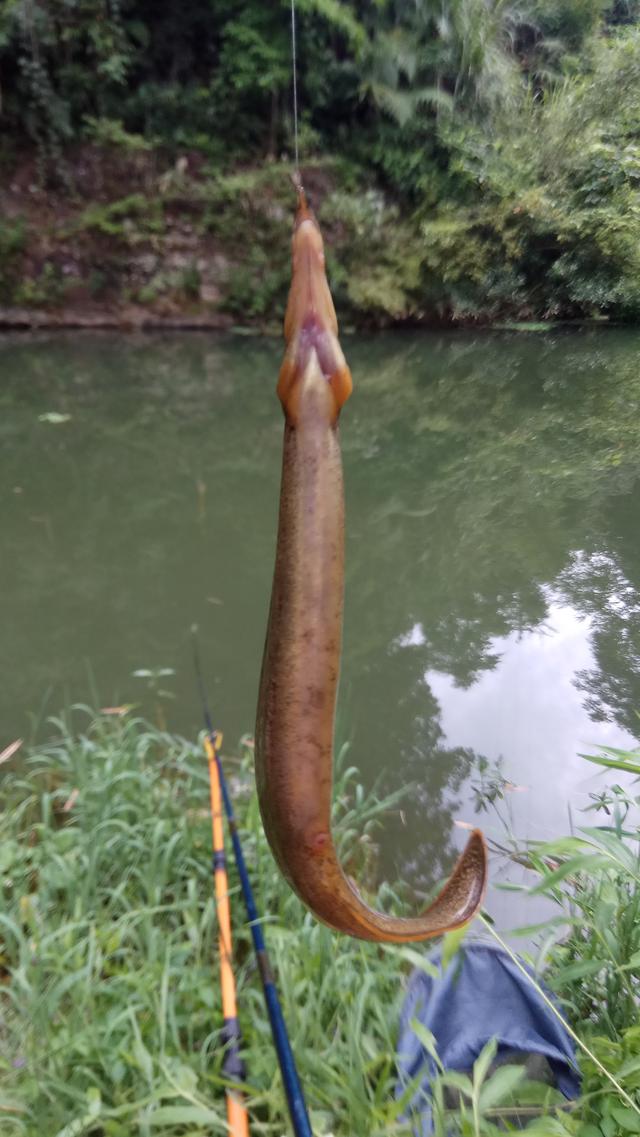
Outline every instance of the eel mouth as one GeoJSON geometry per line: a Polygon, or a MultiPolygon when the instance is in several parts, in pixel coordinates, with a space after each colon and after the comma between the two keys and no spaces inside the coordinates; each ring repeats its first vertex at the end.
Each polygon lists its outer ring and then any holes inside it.
{"type": "Polygon", "coordinates": [[[299,188],[297,209],[294,222],[292,244],[292,280],[285,318],[284,331],[287,348],[280,372],[277,391],[288,421],[294,425],[298,417],[300,389],[305,374],[314,353],[323,377],[331,388],[331,420],[334,424],[342,406],[351,393],[352,385],[351,375],[338,340],[338,328],[336,315],[326,275],[323,239],[319,226],[308,204],[303,190],[299,188]]]}

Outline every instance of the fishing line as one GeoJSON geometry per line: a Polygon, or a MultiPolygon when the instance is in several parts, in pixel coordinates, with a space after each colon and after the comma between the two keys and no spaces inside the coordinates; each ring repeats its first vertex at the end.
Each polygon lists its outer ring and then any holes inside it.
{"type": "Polygon", "coordinates": [[[298,114],[297,71],[296,21],[295,4],[295,0],[291,0],[291,36],[292,58],[292,76],[294,128],[295,170],[294,172],[297,185],[301,187],[301,179],[299,169],[299,147],[298,114]]]}

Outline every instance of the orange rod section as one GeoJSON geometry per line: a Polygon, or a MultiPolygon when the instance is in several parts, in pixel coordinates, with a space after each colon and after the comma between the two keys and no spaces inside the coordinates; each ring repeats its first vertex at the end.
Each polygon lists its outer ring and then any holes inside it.
{"type": "MultiPolygon", "coordinates": [[[[214,875],[219,934],[220,980],[221,984],[223,1017],[226,1023],[237,1019],[236,989],[232,966],[232,941],[230,907],[227,875],[224,863],[215,863],[216,855],[224,854],[224,837],[221,792],[216,756],[222,741],[222,735],[218,732],[215,736],[215,748],[209,736],[205,736],[204,745],[208,761],[212,826],[212,834],[215,870],[214,875]]],[[[249,1137],[248,1115],[241,1095],[227,1089],[227,1115],[230,1137],[249,1137]]]]}

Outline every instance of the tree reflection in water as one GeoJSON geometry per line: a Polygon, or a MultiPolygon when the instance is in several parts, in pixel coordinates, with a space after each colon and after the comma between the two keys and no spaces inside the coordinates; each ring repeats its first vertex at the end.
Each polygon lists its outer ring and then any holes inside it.
{"type": "MultiPolygon", "coordinates": [[[[636,710],[640,709],[640,539],[635,502],[640,472],[640,380],[634,331],[608,331],[533,335],[452,333],[356,337],[346,344],[357,387],[342,420],[348,518],[346,619],[339,735],[354,742],[350,757],[370,782],[383,770],[389,786],[416,781],[404,815],[385,822],[383,854],[387,868],[400,861],[420,887],[428,883],[423,866],[443,872],[454,854],[452,821],[475,751],[447,743],[440,706],[425,676],[438,671],[466,690],[497,667],[503,637],[545,627],[551,595],[590,619],[593,665],[575,676],[587,714],[637,734],[636,710]]],[[[171,336],[7,337],[1,344],[0,486],[3,536],[0,600],[4,653],[11,663],[0,691],[0,719],[10,737],[24,732],[27,713],[37,708],[48,690],[48,710],[57,710],[66,697],[87,698],[87,660],[104,702],[142,697],[130,673],[137,667],[174,667],[168,725],[192,734],[199,726],[188,652],[188,628],[199,622],[217,711],[229,741],[252,727],[273,557],[281,427],[274,391],[280,344],[252,337],[171,336]],[[52,411],[72,415],[65,425],[40,423],[39,415],[52,411]]]]}

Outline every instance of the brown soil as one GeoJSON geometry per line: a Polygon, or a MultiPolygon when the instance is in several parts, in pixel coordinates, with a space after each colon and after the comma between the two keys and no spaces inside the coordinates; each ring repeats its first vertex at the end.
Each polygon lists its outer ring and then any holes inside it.
{"type": "Polygon", "coordinates": [[[198,189],[206,183],[201,154],[185,154],[174,164],[158,151],[127,152],[115,148],[78,147],[67,158],[58,184],[44,188],[39,180],[37,161],[33,154],[20,156],[13,169],[0,178],[0,227],[22,226],[24,238],[20,249],[0,272],[0,328],[78,327],[85,328],[226,328],[238,321],[222,309],[225,282],[232,264],[218,240],[203,230],[198,189]],[[108,207],[135,197],[130,218],[125,211],[116,215],[110,232],[108,207]],[[93,224],[88,213],[99,215],[93,224]]]}

